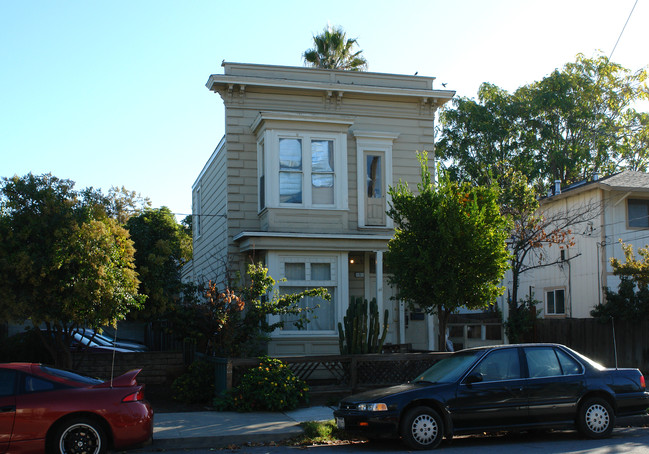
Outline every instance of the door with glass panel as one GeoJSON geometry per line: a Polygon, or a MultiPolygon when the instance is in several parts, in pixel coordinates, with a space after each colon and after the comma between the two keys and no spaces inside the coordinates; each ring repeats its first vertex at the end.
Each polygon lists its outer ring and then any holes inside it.
{"type": "Polygon", "coordinates": [[[383,152],[364,152],[365,182],[365,225],[372,226],[386,226],[385,185],[385,180],[384,176],[385,172],[385,161],[383,152]]]}

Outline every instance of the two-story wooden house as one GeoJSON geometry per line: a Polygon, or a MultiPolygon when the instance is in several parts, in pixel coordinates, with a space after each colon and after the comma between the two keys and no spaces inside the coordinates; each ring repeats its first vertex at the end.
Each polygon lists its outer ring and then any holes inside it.
{"type": "MultiPolygon", "coordinates": [[[[297,330],[290,324],[274,334],[268,350],[271,355],[333,354],[338,352],[337,323],[342,320],[351,297],[377,298],[380,311],[389,308],[391,321],[387,343],[412,343],[413,348],[433,349],[436,336],[433,320],[420,314],[410,314],[408,308],[391,299],[393,291],[388,284],[383,264],[383,254],[393,233],[392,220],[385,215],[389,203],[387,189],[402,179],[415,188],[420,179],[420,169],[415,152],[426,150],[432,158],[434,134],[434,117],[437,109],[453,97],[454,91],[433,89],[434,78],[402,75],[232,63],[225,62],[223,75],[211,75],[206,86],[221,97],[225,106],[225,135],[193,185],[194,255],[190,278],[197,282],[216,281],[224,285],[225,276],[245,272],[245,263],[251,259],[262,260],[278,283],[278,291],[293,291],[310,287],[327,287],[332,295],[332,302],[323,302],[306,330],[297,330]]],[[[317,301],[303,302],[312,307],[317,301]]]]}
{"type": "Polygon", "coordinates": [[[590,318],[590,312],[597,304],[605,302],[605,286],[616,292],[620,281],[613,273],[609,260],[614,257],[624,262],[624,256],[619,240],[633,245],[635,251],[649,244],[649,174],[642,172],[624,171],[604,178],[595,178],[562,189],[557,185],[547,197],[541,200],[540,212],[552,216],[558,213],[565,219],[583,212],[582,220],[568,227],[574,245],[568,248],[545,247],[545,262],[552,265],[533,269],[521,275],[519,293],[521,298],[532,292],[535,299],[542,303],[538,307],[540,316],[544,318],[590,318]]]}

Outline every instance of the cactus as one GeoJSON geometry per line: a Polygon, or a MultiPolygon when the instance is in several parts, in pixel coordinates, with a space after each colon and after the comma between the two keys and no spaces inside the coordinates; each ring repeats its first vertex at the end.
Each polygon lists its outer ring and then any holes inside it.
{"type": "Polygon", "coordinates": [[[385,309],[384,316],[383,329],[379,338],[380,326],[380,321],[378,311],[378,304],[375,298],[369,304],[369,315],[368,312],[368,304],[367,300],[352,297],[348,308],[346,314],[343,319],[343,323],[338,322],[339,342],[339,348],[342,355],[350,354],[373,353],[377,353],[381,352],[383,344],[387,335],[389,310],[385,309]]]}

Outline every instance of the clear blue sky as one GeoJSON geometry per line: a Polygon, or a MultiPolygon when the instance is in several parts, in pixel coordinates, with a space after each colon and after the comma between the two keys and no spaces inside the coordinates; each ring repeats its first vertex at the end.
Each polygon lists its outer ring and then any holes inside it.
{"type": "MultiPolygon", "coordinates": [[[[108,1],[0,0],[0,176],[49,173],[76,181],[78,189],[90,186],[106,191],[112,186],[124,186],[151,198],[154,207],[167,206],[180,215],[191,212],[191,185],[223,135],[223,107],[220,97],[204,87],[210,74],[222,73],[221,61],[302,66],[301,54],[328,22],[345,28],[350,36],[357,38],[372,71],[434,76],[462,96],[475,97],[480,83],[487,81],[509,90],[534,81],[572,60],[580,52],[592,57],[598,49],[610,54],[636,0],[488,1],[437,0],[417,1],[222,1],[112,0],[108,1]]],[[[649,0],[640,0],[614,53],[613,60],[633,70],[649,65],[649,0]]]]}

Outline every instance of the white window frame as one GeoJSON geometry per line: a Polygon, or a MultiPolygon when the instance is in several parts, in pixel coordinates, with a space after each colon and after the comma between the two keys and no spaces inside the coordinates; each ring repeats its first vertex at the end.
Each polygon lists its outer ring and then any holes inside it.
{"type": "Polygon", "coordinates": [[[649,220],[646,220],[646,225],[640,225],[642,226],[635,225],[631,225],[633,221],[637,221],[640,219],[631,219],[630,216],[629,204],[633,202],[640,203],[645,205],[649,205],[649,199],[641,197],[628,197],[626,201],[626,221],[627,229],[632,230],[644,230],[649,229],[649,220]]]}
{"type": "MultiPolygon", "coordinates": [[[[343,308],[342,303],[348,300],[348,290],[343,277],[347,275],[348,270],[347,253],[321,253],[305,252],[289,253],[269,252],[267,256],[270,276],[278,276],[275,287],[275,291],[281,291],[281,287],[306,287],[310,288],[323,287],[335,288],[335,297],[329,304],[333,304],[333,318],[334,324],[333,329],[329,330],[305,330],[287,330],[277,329],[272,336],[274,338],[278,337],[282,338],[299,337],[316,335],[327,336],[337,336],[337,324],[342,318],[343,308]],[[285,263],[331,263],[331,281],[313,281],[308,279],[308,272],[305,281],[279,281],[285,277],[285,263]]],[[[280,321],[280,315],[270,315],[268,321],[272,324],[280,321]]]]}
{"type": "Polygon", "coordinates": [[[567,298],[568,296],[565,287],[553,287],[544,289],[544,298],[545,314],[549,316],[567,316],[567,309],[568,303],[567,298]],[[564,302],[564,311],[560,313],[556,312],[556,291],[563,291],[564,299],[563,304],[564,302]],[[554,312],[549,312],[548,307],[548,299],[547,294],[551,292],[554,294],[554,312]]]}
{"type": "Polygon", "coordinates": [[[194,215],[195,219],[193,220],[193,224],[195,227],[195,234],[198,239],[201,235],[201,217],[202,213],[201,194],[201,184],[195,190],[195,206],[193,210],[194,215]]]}
{"type": "Polygon", "coordinates": [[[365,152],[380,152],[384,155],[383,185],[386,197],[386,212],[391,199],[388,193],[388,189],[393,183],[393,151],[392,153],[393,142],[398,138],[399,134],[373,131],[359,131],[355,130],[353,133],[357,142],[356,158],[357,162],[357,189],[358,211],[358,226],[361,228],[393,228],[393,221],[390,217],[386,215],[386,226],[370,226],[366,224],[365,201],[365,194],[366,188],[365,175],[365,163],[364,156],[365,152]]]}
{"type": "Polygon", "coordinates": [[[348,209],[347,194],[348,190],[347,179],[347,146],[346,133],[308,132],[271,129],[265,131],[257,143],[258,149],[258,164],[263,162],[264,168],[258,167],[258,182],[264,176],[265,207],[259,206],[259,212],[266,208],[315,209],[344,210],[348,209]],[[279,190],[279,138],[302,139],[302,203],[280,203],[279,190]],[[311,155],[311,140],[327,140],[333,142],[333,153],[334,197],[333,204],[312,204],[311,155]]]}

